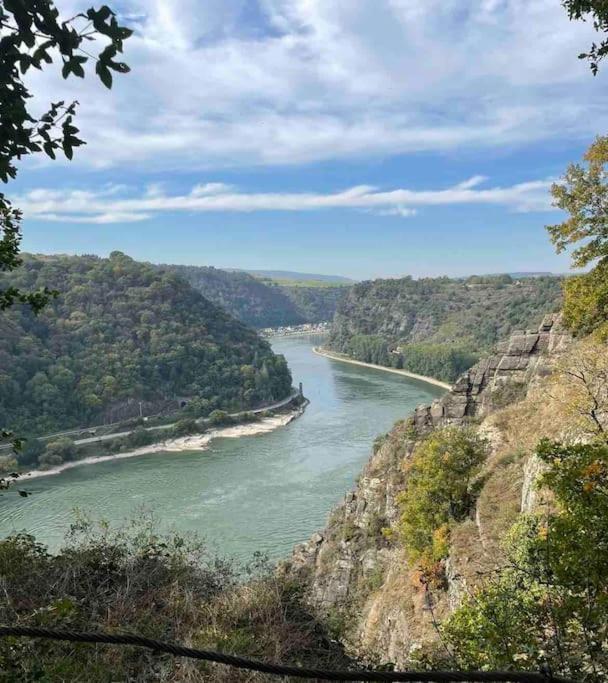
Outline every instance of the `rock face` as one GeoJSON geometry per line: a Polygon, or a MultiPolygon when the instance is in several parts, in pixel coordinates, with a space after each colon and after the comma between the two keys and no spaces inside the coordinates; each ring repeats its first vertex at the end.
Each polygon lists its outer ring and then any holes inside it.
{"type": "MultiPolygon", "coordinates": [[[[417,436],[435,427],[482,419],[504,404],[524,397],[529,387],[549,371],[556,356],[566,348],[570,339],[557,316],[547,316],[537,332],[518,332],[493,355],[473,368],[458,380],[451,391],[430,406],[419,407],[412,419],[399,422],[382,441],[376,443],[373,454],[364,469],[355,488],[332,514],[325,530],[296,548],[292,557],[282,568],[308,585],[308,599],[318,612],[331,620],[343,641],[359,658],[405,666],[410,651],[424,643],[436,641],[436,622],[457,606],[463,590],[489,562],[495,562],[497,525],[488,523],[511,506],[513,514],[533,508],[535,494],[533,483],[539,466],[532,457],[521,463],[499,467],[490,475],[478,500],[476,514],[452,535],[452,554],[446,565],[447,589],[438,597],[421,588],[413,579],[402,549],[391,538],[391,531],[398,519],[398,496],[405,486],[404,463],[412,454],[417,436]]],[[[499,451],[500,437],[490,426],[483,425],[495,453],[499,451]]]]}
{"type": "Polygon", "coordinates": [[[494,411],[524,396],[532,381],[549,372],[551,359],[568,345],[571,337],[564,329],[559,314],[545,317],[538,331],[515,331],[509,341],[498,345],[494,354],[479,363],[459,378],[447,395],[433,402],[432,406],[422,406],[415,411],[415,422],[418,428],[427,428],[444,424],[460,424],[467,418],[477,417],[482,418],[494,411]]]}

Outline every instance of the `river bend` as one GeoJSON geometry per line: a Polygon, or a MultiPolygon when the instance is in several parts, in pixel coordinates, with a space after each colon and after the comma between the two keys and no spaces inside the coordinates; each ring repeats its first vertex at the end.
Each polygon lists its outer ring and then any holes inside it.
{"type": "Polygon", "coordinates": [[[26,499],[10,493],[0,496],[0,537],[23,529],[54,549],[58,547],[77,509],[94,518],[118,524],[146,510],[152,512],[163,530],[193,531],[207,540],[212,550],[245,561],[257,550],[275,559],[288,554],[295,545],[323,526],[329,512],[350,489],[368,457],[375,437],[389,430],[395,421],[443,392],[436,387],[372,369],[345,364],[313,354],[312,347],[321,341],[318,337],[287,337],[270,339],[275,351],[286,355],[296,384],[302,380],[310,405],[302,417],[274,432],[235,439],[216,439],[206,451],[164,454],[160,453],[75,468],[54,476],[33,480],[27,487],[34,494],[26,499]]]}

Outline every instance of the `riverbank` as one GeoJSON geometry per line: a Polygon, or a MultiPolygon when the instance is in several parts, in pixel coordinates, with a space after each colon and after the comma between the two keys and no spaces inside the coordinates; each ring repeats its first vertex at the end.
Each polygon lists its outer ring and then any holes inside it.
{"type": "MultiPolygon", "coordinates": [[[[0,496],[0,538],[27,530],[54,553],[65,545],[65,535],[77,509],[91,520],[104,520],[112,528],[120,528],[147,509],[158,520],[159,532],[202,535],[210,551],[246,564],[257,551],[276,562],[290,555],[294,545],[307,539],[326,524],[327,515],[352,486],[369,458],[372,441],[421,404],[428,404],[444,390],[425,383],[405,380],[383,372],[335,363],[310,352],[313,345],[323,346],[322,340],[303,336],[272,339],[274,352],[286,356],[296,387],[302,380],[305,394],[312,401],[303,414],[285,427],[247,438],[217,438],[203,451],[159,453],[71,469],[58,475],[16,482],[13,493],[0,496]],[[17,488],[33,494],[26,498],[18,495],[17,488]]],[[[116,453],[90,446],[84,457],[116,453]]],[[[159,440],[179,436],[169,432],[156,435],[159,440]]],[[[144,445],[137,444],[124,449],[125,453],[144,445]]]]}
{"type": "Polygon", "coordinates": [[[197,451],[206,450],[214,439],[221,438],[237,438],[268,433],[286,425],[302,415],[309,402],[307,400],[291,412],[261,419],[253,423],[246,423],[217,428],[203,434],[171,438],[125,452],[106,455],[88,457],[64,463],[48,470],[33,470],[19,476],[19,483],[43,477],[53,476],[77,467],[130,458],[156,453],[179,453],[187,451],[197,451]]]}
{"type": "Polygon", "coordinates": [[[337,353],[329,351],[320,347],[313,347],[313,352],[318,355],[334,360],[360,366],[384,371],[403,376],[412,379],[430,384],[441,388],[447,391],[451,390],[452,386],[435,378],[419,375],[405,370],[377,365],[355,360],[337,353]]]}

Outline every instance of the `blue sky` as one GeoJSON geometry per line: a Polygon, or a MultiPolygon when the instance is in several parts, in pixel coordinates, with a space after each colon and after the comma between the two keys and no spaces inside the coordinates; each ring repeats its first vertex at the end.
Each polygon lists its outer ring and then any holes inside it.
{"type": "MultiPolygon", "coordinates": [[[[568,257],[555,255],[542,226],[562,218],[551,206],[548,187],[606,126],[604,72],[594,79],[577,56],[594,38],[590,25],[570,23],[557,0],[281,0],[123,0],[114,6],[137,33],[126,45],[125,58],[133,70],[109,92],[92,79],[64,82],[55,73],[33,74],[30,85],[39,102],[74,97],[80,101],[79,121],[86,144],[72,163],[30,161],[7,192],[24,210],[26,251],[106,254],[115,249],[149,261],[342,274],[353,277],[448,275],[527,270],[567,271],[568,257]]],[[[60,10],[70,16],[87,5],[79,0],[57,0],[60,10]]]]}

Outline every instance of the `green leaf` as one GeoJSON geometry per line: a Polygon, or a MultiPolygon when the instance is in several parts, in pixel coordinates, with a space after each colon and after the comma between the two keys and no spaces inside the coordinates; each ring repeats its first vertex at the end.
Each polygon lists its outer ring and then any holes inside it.
{"type": "Polygon", "coordinates": [[[96,67],[96,72],[103,84],[110,90],[112,86],[112,76],[111,72],[108,67],[101,63],[102,62],[97,62],[96,67]]]}
{"type": "Polygon", "coordinates": [[[72,71],[76,77],[84,78],[85,74],[83,67],[78,63],[72,65],[72,71]]]}
{"type": "Polygon", "coordinates": [[[120,73],[129,73],[131,70],[129,66],[125,63],[110,62],[109,65],[110,68],[120,73]]]}
{"type": "Polygon", "coordinates": [[[54,144],[51,142],[46,142],[43,146],[44,151],[51,159],[55,160],[56,156],[54,150],[54,144]]]}

